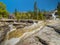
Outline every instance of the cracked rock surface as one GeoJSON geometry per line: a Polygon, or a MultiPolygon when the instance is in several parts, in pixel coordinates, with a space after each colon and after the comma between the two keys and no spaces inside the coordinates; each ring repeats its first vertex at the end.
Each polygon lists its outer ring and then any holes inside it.
{"type": "Polygon", "coordinates": [[[60,35],[52,28],[45,26],[44,28],[37,33],[27,38],[21,42],[20,42],[15,45],[60,45],[60,35]]]}

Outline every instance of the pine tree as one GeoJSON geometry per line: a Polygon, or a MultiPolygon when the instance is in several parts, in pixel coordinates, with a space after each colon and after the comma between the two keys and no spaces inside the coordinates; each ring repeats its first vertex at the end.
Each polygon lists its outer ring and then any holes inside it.
{"type": "Polygon", "coordinates": [[[59,16],[60,19],[60,2],[58,2],[57,9],[58,12],[57,12],[59,16]]]}
{"type": "Polygon", "coordinates": [[[37,19],[38,18],[37,11],[37,2],[35,0],[34,5],[34,18],[37,19]]]}
{"type": "Polygon", "coordinates": [[[17,9],[15,9],[15,16],[17,16],[17,9]]]}

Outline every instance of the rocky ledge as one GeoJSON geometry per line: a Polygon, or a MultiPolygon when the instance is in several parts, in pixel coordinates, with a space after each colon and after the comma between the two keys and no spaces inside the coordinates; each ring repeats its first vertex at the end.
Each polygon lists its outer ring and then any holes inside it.
{"type": "MultiPolygon", "coordinates": [[[[44,25],[44,27],[41,30],[39,26],[38,31],[35,32],[35,30],[34,31],[35,33],[34,34],[32,34],[33,31],[30,32],[26,32],[26,35],[23,36],[23,38],[17,38],[17,39],[16,38],[13,38],[13,41],[11,39],[10,41],[9,44],[6,45],[60,45],[60,20],[57,20],[57,21],[56,20],[51,20],[51,21],[50,20],[46,22],[46,25],[44,25]],[[12,43],[15,43],[15,44],[12,44],[12,43]],[[32,34],[31,36],[30,34],[32,34]],[[16,43],[15,43],[16,42],[16,43]]],[[[34,27],[36,27],[36,25],[34,24],[34,27]]],[[[41,23],[37,24],[40,25],[41,23]]],[[[34,28],[31,26],[31,28],[34,28]]],[[[5,44],[2,44],[2,45],[5,45],[5,44]]]]}
{"type": "Polygon", "coordinates": [[[45,27],[35,34],[30,36],[27,38],[23,40],[18,42],[16,45],[60,45],[60,32],[59,34],[60,28],[60,24],[58,23],[53,23],[52,25],[52,22],[49,26],[48,23],[45,27]]]}

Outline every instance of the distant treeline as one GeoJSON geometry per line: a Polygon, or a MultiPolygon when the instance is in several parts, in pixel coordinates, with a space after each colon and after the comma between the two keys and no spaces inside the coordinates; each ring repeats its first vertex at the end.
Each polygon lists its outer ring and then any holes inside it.
{"type": "MultiPolygon", "coordinates": [[[[40,10],[39,8],[38,10],[37,2],[34,2],[34,10],[33,11],[21,12],[19,12],[16,8],[12,15],[13,16],[17,19],[30,19],[43,20],[47,18],[45,17],[44,14],[45,13],[47,12],[45,10],[43,14],[40,10]]],[[[6,5],[4,3],[0,2],[0,18],[9,18],[10,13],[6,10],[6,5]]],[[[60,2],[58,2],[57,9],[59,17],[60,17],[60,2]]]]}

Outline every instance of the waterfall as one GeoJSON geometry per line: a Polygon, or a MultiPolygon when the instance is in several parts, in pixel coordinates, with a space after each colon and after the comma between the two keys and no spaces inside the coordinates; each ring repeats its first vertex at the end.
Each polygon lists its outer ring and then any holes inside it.
{"type": "Polygon", "coordinates": [[[53,12],[52,16],[55,21],[56,19],[55,12],[54,14],[53,12]]]}
{"type": "Polygon", "coordinates": [[[10,24],[9,27],[10,27],[10,31],[13,30],[13,24],[10,24]]]}
{"type": "Polygon", "coordinates": [[[58,11],[57,10],[53,12],[52,15],[53,19],[56,20],[56,15],[54,14],[58,11]]]}

